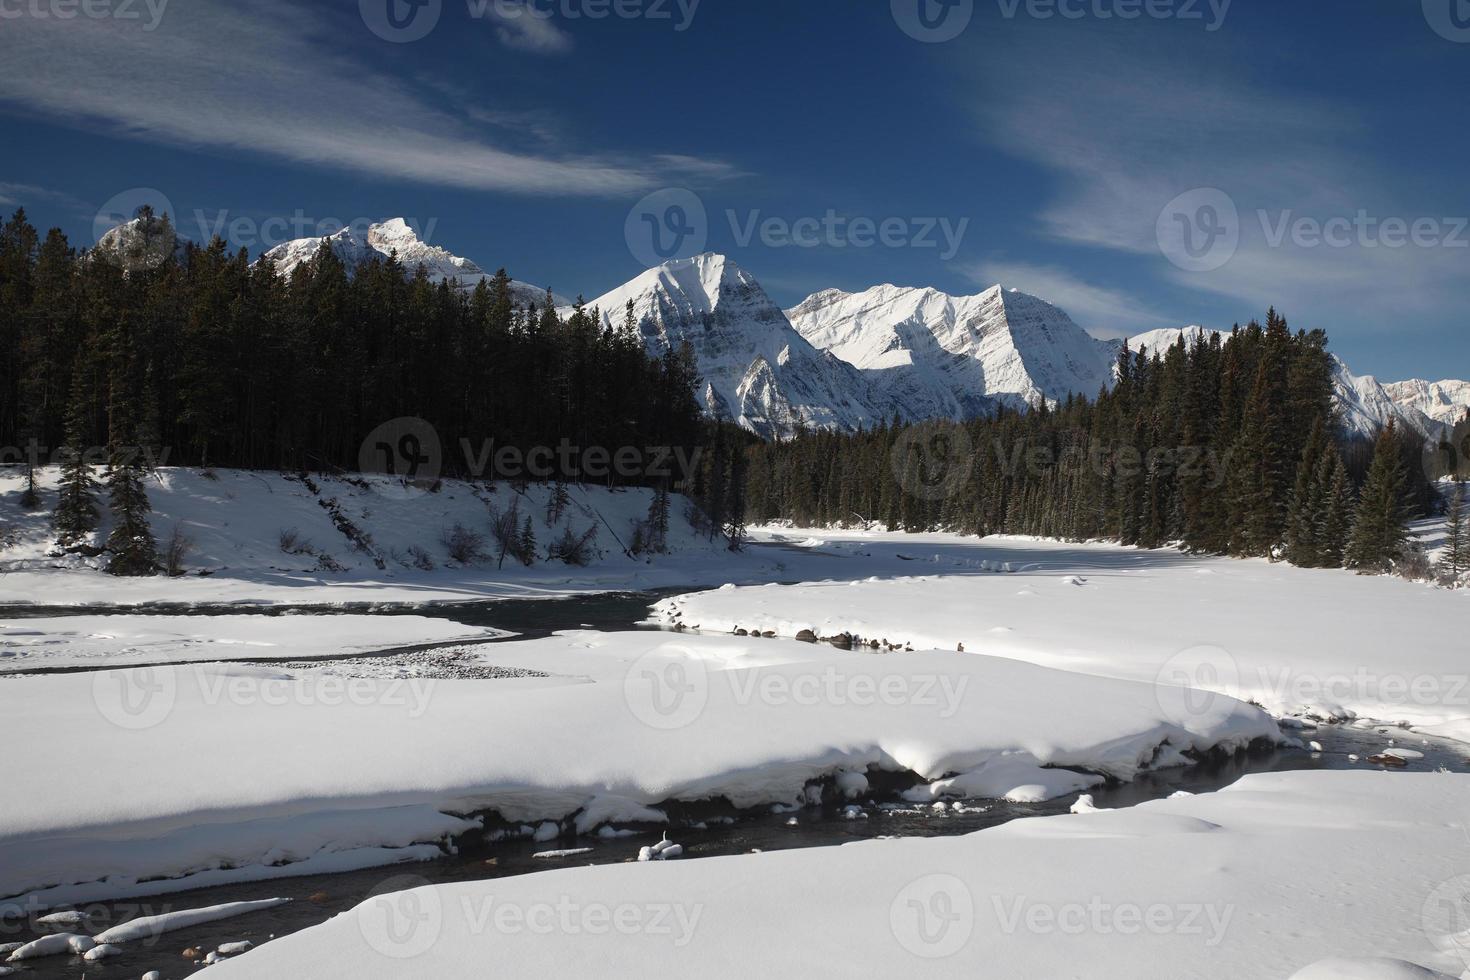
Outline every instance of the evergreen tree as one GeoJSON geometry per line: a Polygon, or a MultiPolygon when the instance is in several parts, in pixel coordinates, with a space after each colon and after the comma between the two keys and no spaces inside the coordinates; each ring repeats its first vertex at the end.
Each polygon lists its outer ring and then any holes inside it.
{"type": "Polygon", "coordinates": [[[559,479],[554,482],[548,498],[548,503],[546,517],[546,524],[549,529],[559,522],[566,509],[570,504],[570,496],[565,484],[559,479]]]}
{"type": "Polygon", "coordinates": [[[159,569],[158,557],[148,518],[151,509],[144,485],[145,474],[142,452],[137,440],[136,410],[126,367],[131,365],[132,358],[124,355],[113,382],[109,410],[109,458],[106,479],[113,526],[107,540],[107,549],[110,554],[107,570],[110,574],[124,576],[144,576],[153,574],[159,569]]]}
{"type": "Polygon", "coordinates": [[[1401,557],[1408,539],[1408,514],[1403,500],[1407,482],[1407,474],[1398,450],[1395,424],[1391,421],[1381,432],[1375,445],[1373,460],[1361,492],[1352,531],[1345,554],[1346,565],[1362,572],[1387,572],[1401,557]]]}
{"type": "Polygon", "coordinates": [[[655,492],[646,521],[648,529],[647,550],[657,553],[667,552],[667,543],[670,526],[670,497],[666,488],[660,486],[655,492]]]}
{"type": "Polygon", "coordinates": [[[1340,455],[1333,446],[1322,457],[1318,477],[1319,483],[1327,488],[1317,530],[1319,564],[1323,567],[1339,568],[1343,565],[1355,509],[1354,493],[1347,469],[1340,455]]]}
{"type": "Polygon", "coordinates": [[[1296,479],[1288,506],[1286,530],[1286,557],[1292,563],[1302,567],[1315,567],[1322,563],[1320,528],[1328,489],[1323,483],[1322,459],[1329,450],[1323,420],[1319,418],[1313,428],[1298,464],[1296,479]]]}
{"type": "Polygon", "coordinates": [[[1453,579],[1470,570],[1470,501],[1466,500],[1465,487],[1461,484],[1456,484],[1450,494],[1446,506],[1445,549],[1439,561],[1440,570],[1447,577],[1453,579]]]}
{"type": "Polygon", "coordinates": [[[60,545],[70,548],[97,528],[99,517],[96,501],[97,484],[92,477],[88,451],[89,424],[88,415],[89,401],[83,388],[83,380],[80,374],[74,379],[72,396],[67,418],[66,442],[61,451],[60,483],[54,525],[60,545]]]}
{"type": "Polygon", "coordinates": [[[537,550],[537,545],[533,522],[529,513],[525,519],[518,539],[517,552],[522,563],[529,566],[534,563],[537,550]]]}

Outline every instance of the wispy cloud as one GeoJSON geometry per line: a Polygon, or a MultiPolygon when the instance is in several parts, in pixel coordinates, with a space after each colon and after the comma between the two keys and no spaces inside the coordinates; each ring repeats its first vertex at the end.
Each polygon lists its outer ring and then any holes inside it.
{"type": "Polygon", "coordinates": [[[1124,291],[1087,283],[1065,270],[1055,267],[997,260],[983,262],[968,271],[968,276],[978,285],[987,286],[999,284],[1041,297],[1066,311],[1078,324],[1095,336],[1105,339],[1128,336],[1164,325],[1173,325],[1170,319],[1150,311],[1144,302],[1124,291]]]}
{"type": "Polygon", "coordinates": [[[538,10],[527,4],[503,2],[491,5],[490,19],[494,22],[496,35],[500,42],[510,48],[541,54],[557,54],[571,51],[573,44],[571,36],[538,10]]]}
{"type": "MultiPolygon", "coordinates": [[[[1144,257],[1159,283],[1236,299],[1257,313],[1271,303],[1341,332],[1398,329],[1399,312],[1408,309],[1445,315],[1459,306],[1470,279],[1470,250],[1462,248],[1386,248],[1364,243],[1335,248],[1269,240],[1260,213],[1271,223],[1305,217],[1320,221],[1366,213],[1377,218],[1447,217],[1444,199],[1458,196],[1416,185],[1419,198],[1405,197],[1405,182],[1374,170],[1373,125],[1350,106],[1307,94],[1288,77],[1253,83],[1252,51],[1230,49],[1219,35],[1198,51],[1182,33],[1176,45],[1161,26],[1147,29],[1074,32],[1016,30],[974,69],[981,95],[974,102],[985,139],[1041,168],[1052,178],[1051,191],[1037,214],[1040,236],[1060,246],[1096,248],[1144,257]],[[1155,228],[1161,212],[1177,195],[1199,188],[1220,188],[1238,207],[1240,243],[1233,260],[1209,272],[1188,272],[1169,264],[1160,249],[1155,228]]],[[[1106,312],[1103,298],[1091,297],[1099,313],[1106,312]]]]}
{"type": "MultiPolygon", "coordinates": [[[[193,0],[170,8],[156,31],[143,31],[135,22],[87,19],[23,18],[8,20],[0,36],[0,100],[13,109],[107,133],[175,145],[262,154],[339,171],[471,189],[547,195],[626,195],[661,184],[672,168],[657,158],[615,153],[532,152],[490,141],[453,108],[420,97],[420,89],[383,73],[351,53],[351,45],[321,43],[349,28],[338,11],[274,0],[239,4],[213,0],[193,0]]],[[[512,113],[519,107],[498,105],[494,111],[512,113]]]]}
{"type": "Polygon", "coordinates": [[[31,184],[0,181],[0,206],[26,206],[40,200],[55,202],[76,212],[77,215],[91,214],[91,209],[83,202],[72,194],[31,184]]]}

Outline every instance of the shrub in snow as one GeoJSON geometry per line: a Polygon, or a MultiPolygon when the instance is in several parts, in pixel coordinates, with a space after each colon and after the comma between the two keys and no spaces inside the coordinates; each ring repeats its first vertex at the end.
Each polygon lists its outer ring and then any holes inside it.
{"type": "Polygon", "coordinates": [[[445,531],[441,539],[451,559],[462,565],[473,565],[488,558],[485,535],[457,523],[445,531]]]}
{"type": "Polygon", "coordinates": [[[176,523],[164,548],[164,564],[166,573],[171,577],[178,577],[184,574],[184,560],[192,549],[194,543],[183,531],[181,526],[176,523]]]}
{"type": "Polygon", "coordinates": [[[299,530],[294,527],[289,529],[282,529],[279,533],[279,547],[282,552],[291,555],[306,555],[313,554],[314,550],[309,542],[301,539],[299,530]]]}
{"type": "Polygon", "coordinates": [[[563,530],[561,536],[548,548],[548,559],[563,561],[567,564],[580,567],[588,565],[594,555],[594,549],[597,536],[597,527],[590,527],[580,535],[575,535],[568,525],[563,530]]]}

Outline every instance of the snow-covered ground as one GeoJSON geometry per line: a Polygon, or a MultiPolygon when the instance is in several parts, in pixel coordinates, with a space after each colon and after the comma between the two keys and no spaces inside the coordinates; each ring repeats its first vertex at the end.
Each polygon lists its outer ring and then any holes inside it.
{"type": "MultiPolygon", "coordinates": [[[[1280,734],[1272,715],[1362,716],[1470,742],[1470,699],[1463,661],[1470,594],[1391,579],[1155,551],[1010,538],[761,529],[743,556],[714,549],[681,521],[671,554],[644,565],[609,547],[590,568],[444,568],[407,568],[393,556],[459,522],[487,519],[486,499],[467,485],[411,501],[350,482],[301,483],[251,474],[165,472],[156,531],[183,522],[209,575],[123,582],[46,555],[44,523],[24,524],[5,552],[0,599],[27,604],[166,602],[413,602],[703,583],[722,588],[663,601],[659,617],[690,632],[579,632],[442,651],[448,666],[310,660],[387,647],[469,641],[492,633],[424,616],[92,616],[0,619],[0,647],[17,665],[105,668],[0,679],[0,713],[11,730],[0,813],[0,910],[14,911],[424,860],[465,836],[533,835],[546,853],[578,851],[597,836],[667,822],[666,802],[723,799],[738,808],[809,802],[817,785],[861,797],[882,772],[913,783],[904,796],[927,805],[951,796],[1043,801],[1280,734]],[[282,527],[330,555],[345,571],[297,568],[278,545],[282,527]],[[324,496],[371,540],[355,550],[318,501],[324,496]],[[803,631],[879,643],[852,650],[791,640],[803,631]]],[[[1470,900],[1464,815],[1470,794],[1465,774],[1389,775],[1365,771],[1255,776],[1220,794],[1010,826],[968,837],[697,861],[615,865],[444,887],[371,903],[305,933],[267,943],[224,968],[246,975],[458,975],[490,954],[503,972],[740,974],[779,969],[827,975],[1063,975],[1284,978],[1330,956],[1392,956],[1458,976],[1465,967],[1447,936],[1469,927],[1433,917],[1470,900]],[[553,898],[576,912],[572,931],[514,926],[553,898]],[[441,909],[430,941],[391,917],[400,909],[441,909]],[[581,910],[631,917],[634,928],[595,931],[581,910]]],[[[570,520],[623,528],[647,511],[647,494],[575,491],[584,505],[570,520]]],[[[1356,976],[1329,965],[1301,976],[1356,976]]]]}
{"type": "Polygon", "coordinates": [[[322,615],[224,615],[218,616],[84,615],[68,617],[20,618],[0,620],[0,671],[119,666],[142,664],[329,657],[428,644],[483,640],[509,635],[503,631],[462,625],[448,620],[418,616],[322,615]]]}
{"type": "Polygon", "coordinates": [[[990,538],[974,548],[951,534],[904,536],[835,532],[806,538],[804,545],[818,551],[886,546],[899,537],[911,560],[907,577],[726,588],[664,600],[655,611],[661,621],[707,632],[770,631],[790,638],[807,629],[824,638],[844,633],[903,645],[1013,658],[1065,670],[1208,690],[1256,701],[1278,716],[1352,717],[1413,724],[1433,733],[1470,742],[1470,665],[1464,657],[1470,634],[1470,591],[1438,589],[1396,579],[1360,576],[1341,570],[1309,570],[1257,560],[1196,558],[1171,550],[1143,551],[1107,545],[1067,545],[1014,538],[990,538]]]}
{"type": "Polygon", "coordinates": [[[313,861],[378,863],[425,857],[422,848],[397,855],[379,850],[433,842],[474,827],[463,815],[491,809],[510,822],[560,821],[547,834],[590,833],[605,823],[662,819],[649,808],[668,800],[726,798],[738,807],[799,800],[811,781],[870,768],[918,774],[925,800],[951,793],[1037,801],[1096,785],[1097,776],[1049,766],[1067,766],[1128,780],[1142,768],[1182,764],[1185,752],[1279,738],[1275,723],[1255,707],[1221,698],[1201,713],[1187,710],[1186,693],[1042,668],[1014,661],[937,652],[873,658],[805,644],[639,633],[580,633],[486,647],[477,655],[491,665],[535,668],[554,677],[443,681],[354,679],[244,665],[196,665],[39,676],[0,682],[0,711],[14,734],[6,767],[7,803],[0,811],[0,897],[32,894],[44,906],[314,870],[313,861]],[[140,877],[188,875],[194,879],[139,885],[140,877]]]}
{"type": "Polygon", "coordinates": [[[464,976],[488,964],[507,976],[700,976],[966,977],[1283,980],[1327,958],[1394,958],[1441,973],[1318,971],[1303,978],[1460,976],[1470,963],[1461,904],[1470,894],[1466,815],[1470,810],[1470,780],[1460,775],[1320,772],[1254,775],[1218,793],[1153,802],[1129,809],[1023,820],[963,837],[893,840],[678,863],[614,864],[381,895],[314,928],[269,943],[220,969],[223,977],[339,977],[464,976]]]}
{"type": "MultiPolygon", "coordinates": [[[[0,605],[119,606],[165,603],[266,605],[415,605],[506,598],[558,597],[582,592],[658,588],[694,580],[718,584],[730,552],[695,531],[686,518],[687,500],[673,497],[667,555],[630,557],[626,552],[634,522],[647,518],[652,491],[568,486],[572,504],[553,525],[546,522],[549,487],[532,484],[519,494],[508,483],[481,485],[446,479],[437,493],[427,493],[378,476],[344,479],[314,474],[309,480],[266,472],[164,468],[148,480],[152,530],[162,549],[176,529],[189,541],[182,576],[120,579],[100,571],[101,560],[54,554],[53,510],[57,472],[53,466],[38,470],[43,507],[27,513],[18,507],[23,475],[16,467],[0,467],[0,503],[7,519],[0,535],[0,605]],[[567,529],[579,536],[591,527],[597,530],[594,559],[584,568],[546,559],[526,568],[509,556],[500,564],[490,532],[491,515],[512,510],[531,519],[541,553],[567,529]],[[467,564],[455,562],[444,539],[457,525],[484,537],[485,558],[467,564]]],[[[741,561],[759,579],[768,563],[749,558],[741,561]]]]}

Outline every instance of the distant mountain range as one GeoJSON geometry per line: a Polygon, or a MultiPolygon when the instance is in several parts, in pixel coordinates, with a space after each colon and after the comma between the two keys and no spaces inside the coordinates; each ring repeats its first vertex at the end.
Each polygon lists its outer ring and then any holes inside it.
{"type": "MultiPolygon", "coordinates": [[[[725,256],[708,253],[665,263],[588,303],[610,324],[621,323],[629,301],[649,352],[659,354],[687,340],[696,355],[702,379],[699,398],[708,413],[733,421],[764,438],[787,438],[800,428],[847,431],[892,419],[969,418],[990,414],[999,406],[1024,410],[1044,399],[1056,403],[1071,393],[1091,397],[1114,381],[1114,366],[1123,341],[1094,339],[1054,304],[999,284],[972,296],[951,296],[935,289],[882,285],[857,293],[824,289],[783,312],[752,275],[725,256]]],[[[1334,357],[1336,399],[1342,424],[1349,433],[1370,437],[1393,418],[1429,437],[1457,423],[1470,407],[1470,382],[1413,380],[1383,384],[1370,375],[1357,375],[1334,357]]],[[[489,276],[477,263],[423,242],[403,218],[371,225],[365,236],[351,229],[326,237],[285,242],[264,253],[284,276],[314,256],[324,240],[349,268],[395,253],[409,275],[422,265],[432,278],[470,288],[489,276]]],[[[1206,336],[1207,328],[1190,326],[1150,331],[1128,338],[1130,350],[1162,351],[1183,336],[1206,336]]],[[[104,235],[97,248],[136,252],[143,248],[135,219],[104,235]]],[[[517,305],[545,304],[546,289],[516,281],[512,294],[517,305]]],[[[553,295],[553,301],[566,313],[571,302],[553,295]]]]}

